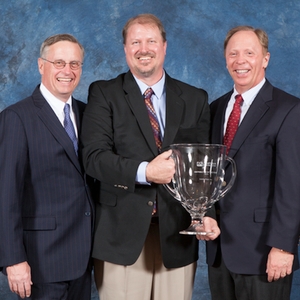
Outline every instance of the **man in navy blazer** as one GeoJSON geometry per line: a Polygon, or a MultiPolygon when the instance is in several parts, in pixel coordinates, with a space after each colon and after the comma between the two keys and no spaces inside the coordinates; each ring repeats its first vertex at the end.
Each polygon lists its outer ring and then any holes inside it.
{"type": "MultiPolygon", "coordinates": [[[[300,186],[299,181],[300,159],[299,153],[300,147],[300,100],[273,86],[265,78],[265,73],[270,57],[268,50],[268,36],[263,30],[245,26],[239,26],[229,31],[225,40],[224,47],[227,68],[234,82],[234,89],[211,104],[212,124],[212,143],[222,143],[229,117],[237,94],[242,95],[241,115],[239,125],[228,153],[236,162],[237,176],[234,186],[216,207],[221,234],[218,239],[207,244],[207,258],[209,266],[209,281],[213,300],[223,299],[230,300],[285,300],[289,299],[292,280],[292,272],[298,268],[298,243],[300,219],[300,186]]],[[[226,173],[231,173],[228,167],[226,173]]]]}
{"type": "Polygon", "coordinates": [[[73,36],[66,34],[60,34],[47,38],[42,45],[38,65],[41,76],[41,84],[35,90],[31,96],[5,109],[0,115],[0,167],[0,264],[6,271],[11,291],[23,298],[31,296],[31,299],[68,299],[89,300],[91,293],[90,251],[91,253],[93,208],[82,167],[77,155],[77,137],[80,132],[81,118],[85,104],[72,98],[72,93],[78,84],[81,76],[84,51],[83,47],[73,36]],[[70,116],[73,128],[73,143],[64,127],[64,108],[67,104],[71,109],[70,116]]]}
{"type": "Polygon", "coordinates": [[[84,114],[82,130],[83,159],[87,174],[101,181],[100,195],[96,207],[96,225],[93,252],[95,260],[95,277],[101,300],[178,299],[186,300],[191,298],[198,251],[198,242],[195,237],[180,235],[179,231],[188,227],[190,223],[190,217],[181,204],[167,193],[162,184],[170,181],[174,173],[174,161],[170,157],[169,145],[173,143],[207,143],[209,139],[209,109],[206,92],[172,78],[164,71],[163,66],[167,46],[164,28],[158,18],[149,14],[143,14],[129,20],[123,28],[123,39],[126,58],[130,71],[111,80],[94,82],[90,87],[88,104],[84,114]],[[150,86],[154,92],[151,98],[158,119],[162,136],[161,152],[155,141],[143,95],[150,86]],[[159,211],[154,212],[155,202],[159,211]]]}

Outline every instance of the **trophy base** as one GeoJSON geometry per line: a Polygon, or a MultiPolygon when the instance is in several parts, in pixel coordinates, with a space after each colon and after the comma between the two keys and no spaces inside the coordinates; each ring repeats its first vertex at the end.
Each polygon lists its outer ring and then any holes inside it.
{"type": "Polygon", "coordinates": [[[206,232],[202,230],[201,229],[202,225],[201,224],[197,222],[197,223],[192,224],[186,229],[179,232],[180,234],[191,235],[203,235],[207,236],[215,234],[212,232],[206,232]]]}

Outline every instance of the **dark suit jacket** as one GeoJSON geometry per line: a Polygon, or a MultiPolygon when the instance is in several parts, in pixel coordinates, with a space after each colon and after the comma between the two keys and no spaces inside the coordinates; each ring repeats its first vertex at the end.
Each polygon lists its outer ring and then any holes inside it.
{"type": "MultiPolygon", "coordinates": [[[[129,72],[109,81],[97,81],[90,86],[88,103],[83,118],[82,136],[83,148],[83,159],[87,174],[101,181],[101,191],[96,210],[96,230],[94,242],[93,257],[120,265],[131,265],[136,261],[142,249],[150,224],[152,209],[151,204],[157,196],[159,216],[162,254],[164,263],[167,268],[181,267],[197,260],[198,256],[198,243],[195,237],[180,235],[179,231],[187,228],[190,223],[190,216],[182,207],[179,202],[169,195],[162,185],[142,185],[136,184],[135,179],[139,164],[143,161],[150,161],[158,154],[143,97],[139,88],[131,73],[129,72]]],[[[208,142],[209,122],[209,109],[206,92],[173,79],[166,75],[166,123],[163,142],[163,151],[168,149],[170,144],[183,142],[196,143],[208,142]]]]}
{"type": "MultiPolygon", "coordinates": [[[[300,216],[300,188],[299,179],[300,157],[300,128],[299,124],[300,112],[300,103],[299,99],[275,88],[267,80],[253,102],[238,129],[229,154],[235,160],[237,167],[237,176],[234,186],[224,198],[219,201],[222,255],[225,263],[230,271],[240,274],[265,274],[267,257],[271,247],[280,248],[295,254],[293,269],[298,268],[297,246],[299,234],[300,216]]],[[[212,143],[222,143],[225,111],[232,91],[211,103],[212,127],[212,143]]],[[[216,255],[217,241],[207,243],[207,259],[210,266],[214,263],[216,255]]],[[[226,177],[230,176],[231,170],[226,168],[226,177]]]]}
{"type": "MultiPolygon", "coordinates": [[[[80,277],[85,271],[88,265],[92,241],[92,216],[93,210],[92,203],[89,197],[81,166],[73,148],[73,144],[53,111],[42,95],[38,86],[31,96],[5,109],[0,115],[0,164],[1,168],[0,177],[0,266],[6,266],[13,265],[27,260],[31,268],[33,282],[56,282],[70,280],[80,277]]],[[[75,112],[78,129],[80,124],[82,114],[85,104],[73,99],[73,107],[75,112]]]]}

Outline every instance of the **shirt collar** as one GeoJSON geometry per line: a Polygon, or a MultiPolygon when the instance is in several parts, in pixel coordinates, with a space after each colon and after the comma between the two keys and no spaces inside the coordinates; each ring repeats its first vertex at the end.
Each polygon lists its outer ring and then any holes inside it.
{"type": "Polygon", "coordinates": [[[66,103],[57,98],[47,89],[43,83],[41,83],[40,86],[40,90],[43,96],[49,104],[50,106],[56,110],[63,111],[63,109],[65,105],[67,102],[69,104],[71,109],[72,109],[72,97],[70,96],[66,103]]]}
{"type": "MultiPolygon", "coordinates": [[[[265,77],[264,79],[263,77],[262,81],[255,86],[244,93],[241,94],[243,98],[245,104],[249,106],[250,106],[253,101],[260,90],[266,81],[265,77]]],[[[234,97],[239,94],[236,90],[234,85],[234,89],[233,96],[234,97]]]]}
{"type": "MultiPolygon", "coordinates": [[[[158,99],[160,99],[164,91],[165,81],[165,72],[163,72],[163,76],[162,77],[157,83],[152,86],[151,87],[154,93],[158,99]]],[[[143,82],[137,78],[133,75],[143,95],[146,90],[150,87],[143,82]]]]}

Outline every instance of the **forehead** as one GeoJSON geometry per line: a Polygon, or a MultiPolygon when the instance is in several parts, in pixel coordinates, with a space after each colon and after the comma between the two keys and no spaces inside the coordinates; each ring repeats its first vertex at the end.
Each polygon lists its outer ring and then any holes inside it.
{"type": "Polygon", "coordinates": [[[68,56],[75,57],[73,56],[82,58],[83,54],[83,52],[79,45],[75,43],[68,41],[60,41],[56,43],[49,46],[47,50],[48,55],[53,56],[62,56],[61,58],[68,56]]]}
{"type": "Polygon", "coordinates": [[[226,49],[237,48],[254,48],[260,47],[258,48],[263,48],[256,34],[252,31],[238,31],[240,32],[236,32],[229,40],[226,49]]]}
{"type": "Polygon", "coordinates": [[[161,34],[157,25],[150,23],[144,24],[134,23],[128,28],[127,37],[130,38],[138,38],[156,36],[161,36],[161,34]]]}

